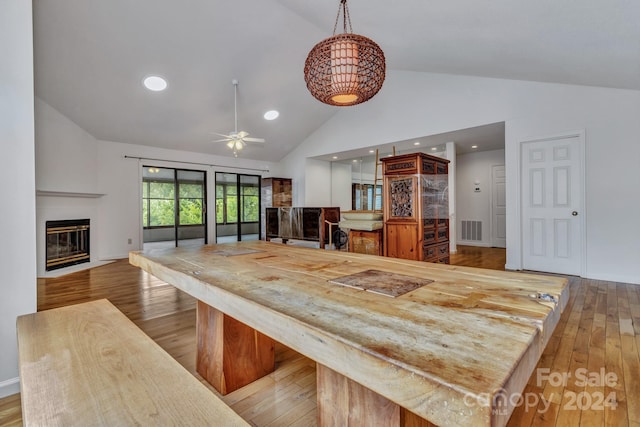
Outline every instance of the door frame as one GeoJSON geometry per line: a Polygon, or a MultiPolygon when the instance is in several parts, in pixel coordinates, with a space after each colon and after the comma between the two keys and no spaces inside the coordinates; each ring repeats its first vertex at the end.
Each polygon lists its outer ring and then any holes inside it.
{"type": "MultiPolygon", "coordinates": [[[[506,195],[507,191],[506,186],[506,160],[503,164],[491,165],[491,171],[490,173],[491,179],[489,195],[490,201],[489,207],[490,217],[490,222],[489,226],[490,234],[490,245],[493,247],[502,247],[496,245],[495,229],[494,222],[496,213],[494,207],[494,202],[495,190],[494,186],[495,182],[495,178],[494,171],[496,167],[503,167],[505,171],[505,226],[505,234],[506,232],[506,195]]],[[[504,248],[506,248],[506,236],[505,241],[504,248]]]]}
{"type": "Polygon", "coordinates": [[[175,187],[174,194],[174,202],[175,200],[174,213],[173,240],[175,247],[179,247],[179,212],[179,186],[178,171],[189,172],[200,172],[204,174],[203,185],[203,209],[204,245],[208,244],[209,238],[209,220],[208,205],[209,201],[208,194],[208,180],[209,174],[207,170],[201,169],[189,169],[183,168],[173,165],[166,165],[165,162],[157,161],[153,164],[149,164],[145,159],[140,159],[138,163],[139,165],[139,186],[138,199],[140,202],[139,209],[138,222],[140,225],[140,231],[139,235],[140,243],[140,249],[144,248],[144,230],[142,214],[143,194],[140,183],[144,183],[144,174],[143,170],[146,168],[154,168],[169,169],[173,171],[173,182],[175,187]]]}
{"type": "Polygon", "coordinates": [[[520,242],[519,247],[519,269],[524,269],[524,228],[523,201],[521,196],[522,191],[524,167],[522,161],[523,146],[527,143],[546,142],[569,138],[577,138],[580,150],[579,158],[580,164],[580,187],[579,191],[581,199],[579,205],[579,222],[582,233],[579,258],[579,271],[580,277],[586,277],[586,271],[587,238],[586,227],[586,176],[585,147],[586,143],[585,139],[585,129],[570,131],[523,139],[518,144],[518,160],[517,165],[518,169],[517,178],[517,198],[519,237],[520,242]]]}

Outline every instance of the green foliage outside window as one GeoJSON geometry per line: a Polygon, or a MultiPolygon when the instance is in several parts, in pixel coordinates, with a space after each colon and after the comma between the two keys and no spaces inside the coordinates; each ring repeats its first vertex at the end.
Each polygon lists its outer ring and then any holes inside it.
{"type": "Polygon", "coordinates": [[[243,186],[242,189],[243,211],[243,222],[257,222],[259,218],[259,188],[251,186],[243,186]]]}
{"type": "Polygon", "coordinates": [[[238,199],[240,196],[242,209],[242,222],[258,222],[260,209],[259,204],[259,188],[254,186],[242,185],[240,195],[238,198],[236,183],[220,184],[216,185],[216,224],[229,224],[238,222],[238,199]]]}
{"type": "MultiPolygon", "coordinates": [[[[175,204],[176,187],[173,182],[151,181],[144,180],[142,186],[143,203],[142,207],[143,227],[168,226],[175,226],[175,204]]],[[[179,221],[180,225],[199,225],[205,223],[204,213],[203,209],[204,203],[204,185],[200,184],[194,184],[180,183],[179,188],[179,221]]]]}

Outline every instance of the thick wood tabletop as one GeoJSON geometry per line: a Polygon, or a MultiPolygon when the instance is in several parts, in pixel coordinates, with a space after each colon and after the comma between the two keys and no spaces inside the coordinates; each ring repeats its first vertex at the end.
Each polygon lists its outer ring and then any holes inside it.
{"type": "Polygon", "coordinates": [[[438,425],[505,425],[513,409],[508,402],[493,402],[495,396],[522,392],[568,300],[567,280],[555,277],[461,267],[350,253],[304,248],[260,241],[130,253],[130,262],[208,304],[383,396],[416,414],[438,425]],[[396,298],[333,282],[341,278],[373,269],[419,280],[423,285],[396,298]]]}
{"type": "Polygon", "coordinates": [[[17,319],[22,407],[25,426],[79,426],[172,425],[211,426],[218,422],[225,426],[249,426],[246,422],[202,384],[111,304],[105,299],[21,316],[17,319]]]}

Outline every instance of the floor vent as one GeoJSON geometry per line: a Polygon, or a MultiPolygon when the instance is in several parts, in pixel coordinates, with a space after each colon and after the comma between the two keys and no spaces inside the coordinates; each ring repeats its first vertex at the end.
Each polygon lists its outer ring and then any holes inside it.
{"type": "Polygon", "coordinates": [[[463,220],[461,230],[461,239],[468,241],[482,241],[482,221],[477,221],[463,220]]]}

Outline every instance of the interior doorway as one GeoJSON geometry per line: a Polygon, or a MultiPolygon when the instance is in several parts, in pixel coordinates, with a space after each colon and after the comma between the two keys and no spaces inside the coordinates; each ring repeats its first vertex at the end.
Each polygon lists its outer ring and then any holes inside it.
{"type": "Polygon", "coordinates": [[[251,240],[259,240],[261,227],[260,218],[261,176],[257,175],[250,175],[230,173],[216,172],[215,176],[216,188],[216,243],[222,243],[251,240]]]}
{"type": "Polygon", "coordinates": [[[208,239],[206,213],[207,204],[206,193],[206,171],[165,168],[150,166],[143,166],[142,183],[142,208],[143,236],[144,248],[190,246],[198,246],[206,244],[208,239]]]}

